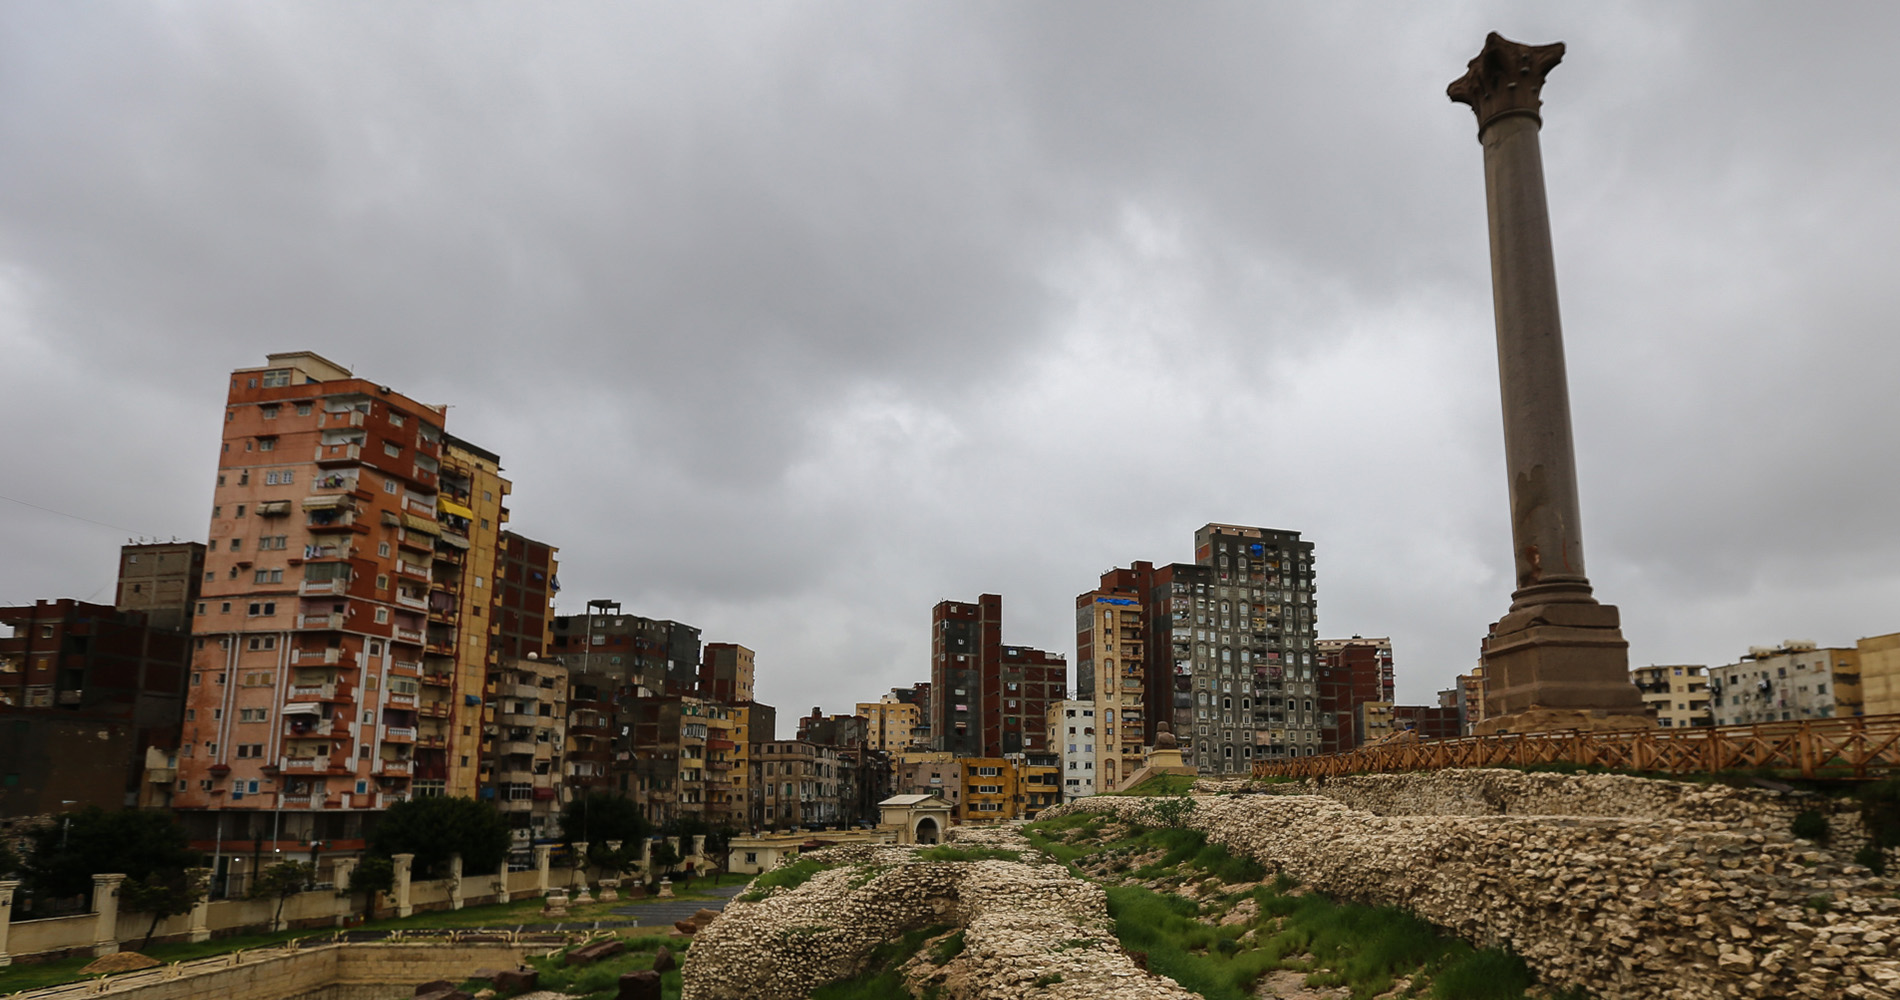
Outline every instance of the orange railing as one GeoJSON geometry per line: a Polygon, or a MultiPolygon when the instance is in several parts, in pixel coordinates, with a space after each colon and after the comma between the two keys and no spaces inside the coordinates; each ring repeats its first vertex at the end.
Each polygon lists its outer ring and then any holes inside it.
{"type": "Polygon", "coordinates": [[[1688,773],[1764,769],[1797,773],[1806,778],[1883,778],[1890,769],[1900,769],[1900,714],[1680,729],[1650,729],[1597,732],[1571,731],[1429,739],[1361,748],[1345,753],[1255,763],[1253,772],[1256,777],[1320,777],[1362,773],[1565,763],[1631,770],[1688,773]]]}

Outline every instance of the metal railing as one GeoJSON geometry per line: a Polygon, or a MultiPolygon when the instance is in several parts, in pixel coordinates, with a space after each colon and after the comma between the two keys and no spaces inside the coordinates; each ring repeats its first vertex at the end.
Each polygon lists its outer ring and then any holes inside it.
{"type": "Polygon", "coordinates": [[[1531,765],[1559,763],[1667,773],[1696,773],[1764,769],[1797,773],[1806,778],[1880,778],[1900,768],[1900,714],[1676,729],[1637,729],[1600,732],[1570,731],[1417,740],[1362,748],[1344,753],[1254,763],[1255,777],[1321,777],[1363,773],[1531,765]]]}

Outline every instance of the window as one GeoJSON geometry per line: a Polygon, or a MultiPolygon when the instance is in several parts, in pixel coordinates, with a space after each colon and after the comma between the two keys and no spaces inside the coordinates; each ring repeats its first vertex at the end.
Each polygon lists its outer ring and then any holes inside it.
{"type": "MultiPolygon", "coordinates": [[[[235,516],[241,518],[245,516],[246,509],[246,505],[240,504],[235,508],[235,516]]],[[[248,481],[248,474],[246,474],[244,478],[248,481]]]]}
{"type": "Polygon", "coordinates": [[[249,605],[248,612],[248,616],[259,617],[273,616],[275,613],[275,602],[253,602],[249,605]]]}
{"type": "Polygon", "coordinates": [[[401,447],[391,442],[385,442],[384,449],[386,455],[392,457],[399,457],[401,453],[401,447]]]}
{"type": "Polygon", "coordinates": [[[311,404],[307,403],[300,403],[296,405],[296,414],[299,416],[307,416],[311,414],[312,410],[311,404]]]}
{"type": "Polygon", "coordinates": [[[400,427],[404,425],[405,419],[404,415],[398,411],[391,410],[388,415],[388,419],[391,425],[396,427],[400,427]]]}
{"type": "Polygon", "coordinates": [[[388,557],[391,553],[391,548],[388,542],[381,542],[378,547],[378,557],[388,557]]]}
{"type": "Polygon", "coordinates": [[[254,584],[282,583],[283,579],[283,571],[280,567],[276,569],[261,569],[254,571],[254,584]]]}
{"type": "Polygon", "coordinates": [[[273,451],[276,443],[276,438],[272,437],[265,437],[257,439],[258,451],[273,451]]]}
{"type": "Polygon", "coordinates": [[[380,607],[375,610],[374,619],[376,623],[389,623],[389,609],[380,607]]]}
{"type": "Polygon", "coordinates": [[[241,547],[241,539],[235,538],[230,540],[229,547],[230,551],[238,551],[241,547]]]}
{"type": "Polygon", "coordinates": [[[272,404],[267,404],[260,407],[261,418],[268,420],[273,420],[277,418],[279,411],[279,406],[272,404]]]}
{"type": "Polygon", "coordinates": [[[384,493],[394,494],[398,492],[398,488],[395,481],[386,479],[383,483],[384,493]]]}
{"type": "MultiPolygon", "coordinates": [[[[267,388],[287,386],[291,384],[291,373],[289,369],[267,370],[262,375],[263,387],[267,388]]],[[[257,380],[251,380],[253,388],[257,380]]]]}
{"type": "Polygon", "coordinates": [[[253,636],[248,639],[248,648],[251,650],[267,650],[274,649],[276,645],[276,636],[253,636]]]}

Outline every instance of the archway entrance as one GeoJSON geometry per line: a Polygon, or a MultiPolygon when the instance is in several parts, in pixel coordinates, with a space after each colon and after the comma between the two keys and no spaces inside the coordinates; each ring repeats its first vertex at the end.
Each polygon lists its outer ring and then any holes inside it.
{"type": "Polygon", "coordinates": [[[940,833],[937,821],[931,817],[922,817],[917,824],[915,834],[915,842],[919,844],[935,844],[939,842],[940,833]]]}

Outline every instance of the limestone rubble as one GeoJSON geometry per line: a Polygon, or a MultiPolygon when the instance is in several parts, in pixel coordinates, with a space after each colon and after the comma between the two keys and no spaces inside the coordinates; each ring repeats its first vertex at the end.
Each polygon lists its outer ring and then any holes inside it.
{"type": "MultiPolygon", "coordinates": [[[[1643,779],[1487,770],[1371,776],[1301,784],[1203,783],[1187,823],[1229,849],[1334,897],[1404,908],[1478,945],[1510,948],[1552,988],[1580,987],[1598,998],[1900,998],[1900,964],[1892,951],[1900,926],[1896,884],[1843,861],[1840,847],[1863,842],[1851,811],[1808,797],[1643,779]],[[1793,814],[1811,808],[1834,813],[1833,851],[1788,833],[1793,814]]],[[[801,999],[822,983],[862,973],[871,949],[910,930],[937,925],[963,927],[965,950],[943,968],[911,968],[912,982],[929,975],[948,998],[1044,996],[1072,999],[1191,996],[1176,985],[1141,971],[1115,946],[1101,890],[1056,866],[1004,862],[918,862],[914,848],[850,847],[823,852],[836,867],[756,903],[736,902],[702,934],[687,958],[684,1000],[801,999]]],[[[1083,810],[1147,819],[1153,798],[1100,796],[1057,807],[1044,816],[1083,810]]],[[[1008,829],[953,829],[958,843],[1021,842],[1008,829]]]]}

